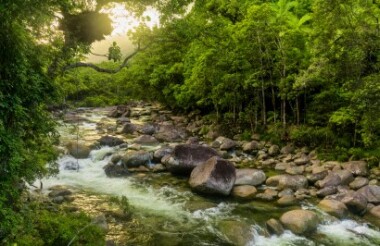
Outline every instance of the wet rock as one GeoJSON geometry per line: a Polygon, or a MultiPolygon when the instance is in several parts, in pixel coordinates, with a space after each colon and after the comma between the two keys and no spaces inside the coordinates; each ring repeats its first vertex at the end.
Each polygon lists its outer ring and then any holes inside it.
{"type": "Polygon", "coordinates": [[[199,145],[193,145],[184,144],[176,146],[171,154],[165,158],[162,159],[163,164],[167,167],[170,172],[180,174],[188,174],[198,165],[203,163],[209,159],[214,156],[219,156],[218,152],[211,148],[199,145]]]}
{"type": "Polygon", "coordinates": [[[128,106],[124,105],[119,105],[108,114],[108,117],[114,118],[118,118],[124,116],[124,117],[128,117],[130,114],[130,110],[128,106]]]}
{"type": "Polygon", "coordinates": [[[318,223],[319,223],[317,215],[314,212],[305,210],[293,210],[285,213],[281,216],[280,220],[284,227],[292,231],[293,233],[297,234],[301,234],[314,231],[317,227],[318,223]]]}
{"type": "Polygon", "coordinates": [[[336,186],[340,185],[342,181],[339,175],[335,173],[330,173],[322,180],[320,180],[316,182],[316,186],[322,188],[330,186],[336,186]]]}
{"type": "Polygon", "coordinates": [[[360,176],[367,176],[369,172],[368,171],[368,167],[366,162],[364,161],[351,161],[349,162],[343,163],[342,165],[344,169],[350,171],[353,175],[360,176]]]}
{"type": "Polygon", "coordinates": [[[357,191],[357,193],[365,197],[366,200],[371,203],[376,204],[380,204],[380,186],[374,185],[368,185],[361,188],[357,191]]]}
{"type": "Polygon", "coordinates": [[[198,192],[206,194],[212,194],[229,195],[232,189],[236,179],[235,167],[228,161],[215,156],[205,162],[201,164],[194,168],[189,179],[189,183],[192,189],[198,192]]]}
{"type": "Polygon", "coordinates": [[[279,146],[275,145],[272,145],[268,150],[268,154],[271,156],[275,156],[279,154],[280,152],[279,146]]]}
{"type": "Polygon", "coordinates": [[[124,141],[123,140],[116,137],[110,136],[106,135],[108,136],[102,136],[98,141],[101,146],[109,146],[111,147],[120,145],[124,143],[124,141]]]}
{"type": "Polygon", "coordinates": [[[341,200],[347,207],[351,212],[356,213],[361,215],[366,209],[367,207],[367,202],[368,204],[366,197],[356,192],[354,193],[348,194],[341,200]]]}
{"type": "Polygon", "coordinates": [[[369,210],[369,214],[373,217],[377,219],[377,224],[380,225],[380,205],[376,206],[372,208],[369,210]]]}
{"type": "Polygon", "coordinates": [[[317,191],[317,193],[316,193],[318,197],[323,197],[321,198],[328,196],[328,195],[332,195],[337,193],[337,187],[335,186],[329,186],[325,187],[317,191]]]}
{"type": "Polygon", "coordinates": [[[116,120],[116,124],[121,125],[127,123],[131,123],[131,120],[129,118],[123,117],[121,117],[116,120]]]}
{"type": "Polygon", "coordinates": [[[233,188],[231,193],[234,197],[242,199],[247,200],[253,199],[256,193],[257,193],[257,189],[253,186],[247,185],[242,185],[240,186],[236,186],[233,188]]]}
{"type": "Polygon", "coordinates": [[[250,225],[240,221],[236,221],[230,220],[228,221],[223,221],[218,224],[218,228],[221,232],[232,245],[240,246],[244,246],[249,244],[253,239],[253,234],[252,236],[250,225]]]}
{"type": "Polygon", "coordinates": [[[259,142],[255,141],[250,141],[252,142],[245,143],[242,148],[244,152],[249,153],[254,152],[252,151],[256,151],[260,149],[260,145],[259,142]]]}
{"type": "Polygon", "coordinates": [[[280,197],[280,198],[284,196],[290,195],[294,195],[294,191],[293,190],[288,188],[289,189],[285,189],[278,193],[278,197],[280,197]]]}
{"type": "Polygon", "coordinates": [[[288,188],[292,189],[293,190],[297,190],[301,188],[305,188],[309,185],[308,184],[307,178],[301,175],[294,175],[282,174],[284,175],[279,175],[273,176],[267,179],[266,184],[270,186],[276,186],[281,190],[288,188]]]}
{"type": "Polygon", "coordinates": [[[173,148],[171,147],[163,147],[155,151],[153,157],[153,161],[157,163],[160,163],[162,158],[166,155],[170,155],[173,151],[173,148]]]}
{"type": "Polygon", "coordinates": [[[67,144],[66,147],[68,149],[68,153],[74,157],[75,158],[80,159],[84,159],[89,157],[90,151],[91,151],[89,147],[88,147],[83,143],[79,142],[79,143],[72,141],[67,144]]]}
{"type": "Polygon", "coordinates": [[[293,195],[285,195],[283,196],[277,200],[277,204],[281,206],[291,206],[297,204],[298,201],[297,200],[295,196],[293,195]]]}
{"type": "Polygon", "coordinates": [[[158,164],[154,165],[151,169],[152,171],[156,173],[160,172],[164,172],[167,171],[166,167],[164,165],[160,164],[158,164]]]}
{"type": "Polygon", "coordinates": [[[153,136],[158,140],[162,142],[180,142],[186,138],[187,136],[185,130],[178,128],[172,125],[160,125],[153,136]]]}
{"type": "Polygon", "coordinates": [[[136,132],[137,130],[137,126],[131,123],[126,123],[125,125],[124,123],[123,129],[122,127],[121,133],[126,134],[132,134],[136,132]]]}
{"type": "Polygon", "coordinates": [[[361,188],[367,185],[368,185],[369,181],[367,178],[361,177],[356,177],[349,185],[350,188],[356,190],[361,188]]]}
{"type": "Polygon", "coordinates": [[[313,184],[320,180],[324,179],[328,174],[328,171],[324,170],[324,171],[318,173],[312,174],[307,175],[307,178],[309,182],[313,184]]]}
{"type": "Polygon", "coordinates": [[[122,165],[118,164],[115,164],[111,162],[109,163],[103,167],[103,168],[105,172],[108,177],[123,177],[131,175],[127,168],[122,165]]]}
{"type": "Polygon", "coordinates": [[[158,140],[154,137],[149,135],[142,135],[133,140],[134,143],[144,145],[157,145],[159,144],[158,140]]]}
{"type": "Polygon", "coordinates": [[[142,126],[138,131],[140,133],[144,135],[153,135],[156,131],[156,127],[152,124],[146,124],[142,126]]]}
{"type": "Polygon", "coordinates": [[[67,196],[73,194],[71,193],[73,192],[68,189],[64,188],[58,189],[59,188],[55,189],[48,194],[49,197],[67,196]]]}
{"type": "Polygon", "coordinates": [[[153,158],[153,154],[145,151],[141,151],[133,152],[135,151],[131,152],[127,152],[123,157],[122,160],[125,166],[128,167],[134,167],[145,166],[149,164],[153,158]]]}
{"type": "Polygon", "coordinates": [[[68,160],[64,162],[63,161],[62,166],[63,166],[65,170],[69,170],[78,171],[80,169],[80,165],[79,165],[78,161],[70,160],[68,160]]]}
{"type": "Polygon", "coordinates": [[[281,235],[284,231],[284,229],[281,223],[277,220],[273,218],[272,218],[267,221],[266,222],[266,226],[268,231],[272,234],[281,235]]]}
{"type": "Polygon", "coordinates": [[[63,122],[66,123],[72,124],[85,122],[89,121],[87,119],[74,113],[68,113],[63,116],[63,122]]]}
{"type": "Polygon", "coordinates": [[[236,178],[235,185],[247,185],[256,186],[261,184],[265,182],[266,178],[266,177],[265,173],[261,170],[253,169],[237,169],[236,172],[236,178]]]}
{"type": "Polygon", "coordinates": [[[288,166],[285,171],[287,173],[293,175],[299,175],[304,173],[305,169],[305,167],[303,166],[288,166]]]}
{"type": "Polygon", "coordinates": [[[335,200],[329,200],[325,199],[321,201],[320,201],[318,205],[318,207],[329,214],[339,218],[343,218],[347,215],[348,211],[348,210],[345,204],[339,201],[335,200]]]}
{"type": "Polygon", "coordinates": [[[276,190],[270,189],[269,188],[267,189],[262,193],[256,195],[256,197],[262,200],[267,201],[272,201],[278,196],[278,192],[276,190]]]}

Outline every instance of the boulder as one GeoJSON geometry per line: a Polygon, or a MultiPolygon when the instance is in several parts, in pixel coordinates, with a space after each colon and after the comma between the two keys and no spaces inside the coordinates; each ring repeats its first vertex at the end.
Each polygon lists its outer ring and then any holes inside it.
{"type": "Polygon", "coordinates": [[[109,146],[111,147],[120,145],[124,143],[125,142],[121,139],[113,136],[108,136],[102,136],[98,141],[101,146],[109,146]]]}
{"type": "Polygon", "coordinates": [[[220,149],[223,150],[230,150],[236,147],[237,143],[236,145],[236,142],[228,138],[224,138],[220,146],[220,149]]]}
{"type": "Polygon", "coordinates": [[[297,200],[295,196],[293,195],[285,195],[283,196],[277,200],[277,204],[281,206],[291,206],[297,204],[297,200]]]}
{"type": "Polygon", "coordinates": [[[355,193],[351,193],[347,194],[344,197],[341,201],[344,203],[351,212],[356,213],[361,215],[366,210],[368,202],[366,198],[362,195],[356,192],[355,193]]]}
{"type": "Polygon", "coordinates": [[[317,191],[316,195],[319,197],[323,197],[321,198],[328,196],[328,195],[332,195],[337,193],[337,187],[335,186],[328,186],[326,187],[325,187],[317,191]]]}
{"type": "Polygon", "coordinates": [[[342,181],[339,175],[335,173],[330,173],[322,180],[320,180],[316,182],[316,186],[322,188],[330,186],[336,186],[340,185],[342,181]]]}
{"type": "Polygon", "coordinates": [[[116,124],[121,125],[127,123],[131,123],[131,120],[129,118],[123,117],[119,117],[121,118],[117,118],[116,123],[116,124]]]}
{"type": "Polygon", "coordinates": [[[247,153],[251,153],[252,152],[260,149],[260,145],[259,142],[255,141],[250,141],[252,142],[245,143],[242,148],[243,148],[243,151],[247,153]]]}
{"type": "Polygon", "coordinates": [[[294,160],[294,163],[297,165],[304,165],[308,163],[309,163],[310,159],[309,158],[306,154],[303,154],[302,156],[294,160]]]}
{"type": "Polygon", "coordinates": [[[124,105],[120,105],[118,106],[110,112],[107,116],[113,118],[118,118],[122,116],[126,117],[129,116],[130,112],[130,110],[128,106],[124,105]]]}
{"type": "Polygon", "coordinates": [[[223,195],[229,195],[232,189],[236,179],[235,167],[228,161],[220,158],[221,157],[214,156],[209,159],[205,162],[199,165],[193,169],[190,176],[189,183],[192,189],[196,191],[204,194],[223,195]]]}
{"type": "Polygon", "coordinates": [[[159,144],[158,140],[154,137],[150,135],[142,135],[133,140],[133,143],[144,145],[157,145],[159,144]]]}
{"type": "Polygon", "coordinates": [[[357,191],[357,193],[365,197],[366,200],[370,203],[376,204],[380,204],[380,186],[374,185],[368,185],[361,188],[357,191]]]}
{"type": "Polygon", "coordinates": [[[294,152],[294,147],[291,145],[287,145],[283,147],[282,147],[280,151],[280,153],[286,155],[290,154],[294,152]]]}
{"type": "Polygon", "coordinates": [[[79,142],[79,143],[72,141],[73,142],[69,142],[66,146],[68,150],[68,153],[74,157],[74,158],[81,159],[85,159],[89,157],[90,151],[91,151],[89,147],[88,147],[84,144],[79,142]]]}
{"type": "Polygon", "coordinates": [[[234,197],[242,199],[247,200],[254,198],[255,194],[257,193],[257,189],[253,186],[247,185],[242,185],[240,186],[236,186],[233,188],[231,193],[234,197]]]}
{"type": "Polygon", "coordinates": [[[380,205],[374,207],[369,210],[369,214],[373,217],[377,219],[379,226],[380,224],[380,205]]]}
{"type": "Polygon", "coordinates": [[[369,184],[369,180],[367,178],[363,177],[356,177],[349,185],[350,188],[356,190],[361,188],[369,184]]]}
{"type": "Polygon", "coordinates": [[[256,197],[262,200],[267,201],[272,201],[278,196],[278,192],[275,190],[268,188],[264,191],[265,192],[256,195],[256,197]]]}
{"type": "MultiPolygon", "coordinates": [[[[217,225],[218,229],[227,240],[230,244],[227,245],[244,246],[249,245],[249,243],[253,240],[253,236],[251,232],[251,226],[241,221],[227,220],[223,220],[225,221],[222,221],[217,225]]],[[[184,245],[179,243],[175,245],[184,245]]]]}
{"type": "Polygon", "coordinates": [[[163,124],[158,126],[158,130],[156,130],[156,132],[153,136],[158,140],[162,142],[180,142],[184,139],[185,139],[187,135],[185,131],[186,130],[179,129],[172,125],[163,125],[163,124]]]}
{"type": "Polygon", "coordinates": [[[219,156],[218,152],[212,148],[200,145],[184,144],[180,145],[177,145],[174,149],[172,153],[165,158],[162,159],[163,164],[167,167],[170,172],[180,174],[189,174],[195,167],[211,158],[215,156],[219,156]]]}
{"type": "Polygon", "coordinates": [[[281,190],[288,188],[292,189],[293,190],[297,190],[301,188],[305,188],[309,185],[308,184],[307,178],[301,175],[294,175],[282,174],[284,175],[279,175],[273,176],[267,179],[266,184],[270,186],[276,186],[281,190]]]}
{"type": "Polygon", "coordinates": [[[313,184],[320,180],[324,179],[328,174],[328,171],[325,170],[320,172],[307,175],[307,178],[309,182],[313,184]]]}
{"type": "Polygon", "coordinates": [[[335,200],[329,200],[325,199],[321,201],[320,201],[318,205],[318,207],[329,214],[330,214],[336,217],[341,218],[345,217],[347,214],[348,210],[346,206],[343,202],[335,200]]]}
{"type": "Polygon", "coordinates": [[[266,177],[265,173],[261,170],[253,169],[237,169],[236,172],[236,178],[235,185],[247,185],[256,186],[261,184],[265,182],[266,178],[266,177]]]}
{"type": "Polygon", "coordinates": [[[289,165],[286,169],[285,172],[292,175],[299,175],[304,173],[305,169],[305,167],[303,166],[293,166],[289,165]]]}
{"type": "Polygon", "coordinates": [[[294,233],[297,234],[301,234],[314,231],[316,229],[319,222],[316,213],[312,212],[313,211],[304,210],[298,209],[300,210],[295,210],[289,211],[285,213],[281,216],[280,220],[284,227],[290,230],[294,233]]]}
{"type": "Polygon", "coordinates": [[[368,170],[368,166],[366,162],[364,161],[350,161],[348,162],[342,164],[342,165],[344,169],[350,171],[353,175],[360,176],[366,176],[369,174],[368,170]]]}
{"type": "Polygon", "coordinates": [[[272,145],[268,150],[268,154],[271,156],[275,156],[279,154],[280,152],[279,146],[275,145],[272,145]]]}
{"type": "Polygon", "coordinates": [[[138,131],[140,133],[146,135],[153,135],[156,131],[156,127],[152,124],[146,124],[142,126],[138,131]]]}
{"type": "Polygon", "coordinates": [[[126,169],[123,165],[117,164],[115,164],[111,162],[109,163],[103,167],[103,168],[105,172],[108,177],[124,177],[130,175],[130,174],[127,168],[126,169]]]}
{"type": "Polygon", "coordinates": [[[341,179],[341,185],[347,185],[353,181],[354,179],[353,174],[347,170],[337,170],[333,172],[338,175],[341,179]]]}
{"type": "Polygon", "coordinates": [[[121,133],[128,134],[132,134],[136,132],[137,130],[137,126],[131,123],[125,123],[121,131],[121,133]]]}
{"type": "Polygon", "coordinates": [[[284,229],[281,223],[277,220],[273,218],[272,218],[267,221],[266,222],[266,226],[268,231],[272,234],[281,235],[284,231],[284,229]]]}
{"type": "Polygon", "coordinates": [[[74,160],[68,160],[66,161],[61,164],[65,170],[73,170],[78,171],[80,168],[79,162],[74,160]]]}
{"type": "Polygon", "coordinates": [[[150,163],[153,158],[153,154],[145,151],[129,151],[131,152],[127,152],[122,158],[122,161],[125,166],[128,167],[138,167],[142,165],[146,165],[150,164],[150,163]]]}
{"type": "Polygon", "coordinates": [[[173,152],[173,148],[171,147],[163,147],[155,151],[153,157],[153,161],[157,163],[160,163],[162,159],[165,155],[169,155],[173,152]]]}

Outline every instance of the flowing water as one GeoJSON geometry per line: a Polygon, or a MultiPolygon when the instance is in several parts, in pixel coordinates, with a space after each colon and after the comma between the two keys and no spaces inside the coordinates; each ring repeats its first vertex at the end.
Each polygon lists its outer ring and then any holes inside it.
{"type": "MultiPolygon", "coordinates": [[[[92,151],[89,158],[78,160],[79,170],[65,170],[64,166],[69,162],[76,162],[76,159],[68,155],[64,155],[59,158],[60,171],[57,176],[43,180],[44,189],[57,185],[64,185],[73,187],[82,192],[110,196],[126,196],[132,208],[134,217],[144,228],[143,235],[150,240],[135,241],[131,244],[124,242],[120,245],[257,245],[303,245],[380,245],[380,234],[379,229],[364,221],[356,218],[339,221],[318,210],[312,203],[306,202],[302,205],[304,209],[316,211],[321,219],[321,223],[315,233],[305,236],[298,236],[288,231],[280,236],[269,236],[265,229],[265,221],[271,218],[278,218],[285,212],[296,207],[281,208],[272,203],[256,201],[241,202],[228,198],[204,197],[193,193],[188,186],[186,178],[174,177],[167,173],[148,173],[144,175],[134,175],[124,178],[108,178],[105,174],[103,168],[110,160],[112,154],[119,148],[103,147],[92,151]]],[[[86,123],[80,125],[81,137],[93,136],[96,128],[96,123],[86,123]]],[[[62,138],[75,139],[75,132],[70,124],[60,128],[62,138]]],[[[98,122],[105,114],[101,111],[85,115],[94,122],[98,122]]]]}

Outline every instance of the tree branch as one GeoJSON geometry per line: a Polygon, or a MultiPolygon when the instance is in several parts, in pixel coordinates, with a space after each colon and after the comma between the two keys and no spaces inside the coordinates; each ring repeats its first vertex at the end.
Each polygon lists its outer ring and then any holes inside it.
{"type": "Polygon", "coordinates": [[[140,44],[139,44],[137,49],[132,53],[125,58],[123,62],[118,68],[114,69],[112,69],[102,68],[92,63],[77,62],[77,63],[70,64],[63,68],[63,71],[66,71],[74,68],[85,67],[91,68],[98,72],[114,74],[117,73],[127,66],[129,60],[135,56],[138,53],[146,49],[151,46],[152,43],[143,48],[140,48],[140,44]]]}

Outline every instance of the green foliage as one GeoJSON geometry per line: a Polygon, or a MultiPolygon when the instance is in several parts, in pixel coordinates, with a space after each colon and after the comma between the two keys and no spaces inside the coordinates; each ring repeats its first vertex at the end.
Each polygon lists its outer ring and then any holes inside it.
{"type": "Polygon", "coordinates": [[[113,43],[111,47],[109,47],[108,52],[109,50],[108,55],[108,60],[114,60],[112,61],[116,62],[121,60],[121,52],[120,47],[116,44],[118,43],[114,42],[113,43]]]}

